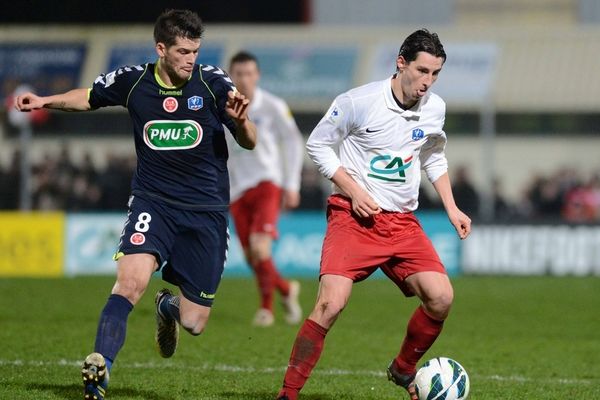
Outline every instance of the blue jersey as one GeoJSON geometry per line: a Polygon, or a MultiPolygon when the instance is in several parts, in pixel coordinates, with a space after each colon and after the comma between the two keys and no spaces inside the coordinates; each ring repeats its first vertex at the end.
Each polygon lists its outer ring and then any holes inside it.
{"type": "Polygon", "coordinates": [[[110,73],[101,75],[96,79],[90,92],[89,101],[92,108],[119,105],[127,108],[132,120],[137,158],[137,166],[132,182],[132,195],[161,200],[179,208],[197,210],[226,210],[229,204],[229,179],[227,167],[228,152],[223,125],[227,126],[230,132],[235,132],[235,125],[225,111],[228,91],[235,90],[230,78],[221,69],[207,65],[196,65],[190,78],[182,87],[168,88],[161,81],[155,64],[150,63],[142,66],[124,67],[110,73]]]}

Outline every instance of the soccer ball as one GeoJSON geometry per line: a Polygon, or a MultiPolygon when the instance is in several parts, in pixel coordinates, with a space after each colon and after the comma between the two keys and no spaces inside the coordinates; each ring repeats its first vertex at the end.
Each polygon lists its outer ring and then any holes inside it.
{"type": "Polygon", "coordinates": [[[468,375],[464,368],[457,362],[451,359],[444,357],[438,357],[428,361],[416,372],[415,382],[416,390],[419,400],[463,400],[468,397],[470,384],[468,375]]]}

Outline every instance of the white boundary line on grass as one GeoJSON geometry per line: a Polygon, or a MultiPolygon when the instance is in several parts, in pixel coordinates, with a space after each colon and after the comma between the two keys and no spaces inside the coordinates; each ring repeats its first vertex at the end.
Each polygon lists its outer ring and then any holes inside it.
{"type": "MultiPolygon", "coordinates": [[[[141,369],[160,369],[169,368],[180,369],[190,371],[211,371],[235,373],[253,373],[264,374],[279,373],[283,374],[285,371],[285,367],[258,368],[237,366],[222,364],[205,364],[192,366],[165,361],[160,363],[151,362],[137,363],[118,363],[119,367],[141,369]]],[[[565,384],[569,385],[592,384],[598,384],[598,380],[590,379],[560,378],[547,378],[537,379],[516,375],[511,376],[491,375],[487,376],[481,375],[472,375],[472,379],[492,381],[501,381],[525,383],[530,382],[537,382],[547,384],[565,384]]],[[[23,366],[34,367],[38,366],[47,367],[80,367],[83,361],[61,359],[53,361],[18,360],[10,360],[0,359],[0,366],[12,366],[16,367],[23,366]]],[[[384,371],[362,370],[324,369],[314,369],[313,374],[333,376],[346,376],[350,375],[359,376],[373,376],[382,377],[386,375],[384,371]]]]}

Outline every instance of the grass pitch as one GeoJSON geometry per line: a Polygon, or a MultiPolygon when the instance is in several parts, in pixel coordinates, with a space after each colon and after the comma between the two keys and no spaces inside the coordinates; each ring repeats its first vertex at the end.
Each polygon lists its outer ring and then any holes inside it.
{"type": "MultiPolygon", "coordinates": [[[[528,278],[462,277],[454,280],[456,296],[455,304],[441,336],[425,357],[446,356],[457,359],[467,370],[471,379],[471,399],[545,399],[600,399],[600,278],[528,278]]],[[[254,281],[241,279],[224,279],[207,330],[201,337],[194,338],[182,332],[180,345],[174,357],[166,360],[160,358],[155,348],[153,294],[164,284],[156,279],[130,317],[126,343],[113,368],[107,399],[149,400],[206,399],[272,400],[278,391],[297,328],[286,326],[280,317],[276,326],[267,330],[249,326],[257,303],[254,281]]],[[[65,279],[0,279],[0,399],[81,399],[80,362],[92,350],[98,316],[113,283],[113,277],[65,279]]],[[[417,304],[416,299],[405,299],[390,281],[384,279],[367,281],[356,285],[349,306],[328,336],[321,360],[300,396],[305,400],[362,399],[405,399],[406,395],[384,378],[385,367],[399,349],[408,318],[417,304]]],[[[307,311],[316,296],[317,285],[315,279],[303,281],[302,303],[307,311]]]]}

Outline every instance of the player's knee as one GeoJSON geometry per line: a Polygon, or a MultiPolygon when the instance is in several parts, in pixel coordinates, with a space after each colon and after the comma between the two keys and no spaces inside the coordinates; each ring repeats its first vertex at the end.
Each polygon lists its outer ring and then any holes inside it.
{"type": "Polygon", "coordinates": [[[448,290],[442,290],[430,296],[424,303],[425,308],[429,315],[430,315],[434,318],[441,320],[445,320],[448,315],[453,302],[453,292],[451,288],[448,290]]]}
{"type": "Polygon", "coordinates": [[[258,244],[250,247],[249,252],[249,256],[252,263],[257,263],[265,260],[271,257],[271,251],[269,247],[268,246],[264,246],[260,244],[258,244]]]}
{"type": "Polygon", "coordinates": [[[248,251],[249,257],[252,263],[255,263],[263,261],[271,257],[271,237],[264,234],[253,234],[250,238],[248,251]]]}
{"type": "Polygon", "coordinates": [[[187,317],[181,316],[181,326],[189,333],[194,336],[198,336],[203,333],[206,326],[207,318],[190,317],[185,318],[187,317]]]}
{"type": "Polygon", "coordinates": [[[120,295],[128,299],[131,303],[135,305],[139,300],[143,294],[146,288],[146,284],[134,278],[120,278],[114,286],[113,293],[120,295]]]}
{"type": "Polygon", "coordinates": [[[181,314],[181,327],[187,331],[191,335],[196,336],[201,335],[205,328],[208,321],[208,314],[201,312],[185,312],[181,314]]]}
{"type": "Polygon", "coordinates": [[[197,325],[193,326],[195,327],[186,328],[186,331],[190,333],[193,336],[197,336],[201,335],[204,331],[204,325],[199,324],[197,325]]]}
{"type": "Polygon", "coordinates": [[[320,317],[319,319],[326,325],[330,325],[334,323],[337,318],[345,308],[344,302],[336,300],[320,300],[316,305],[315,309],[315,313],[320,317]]]}

